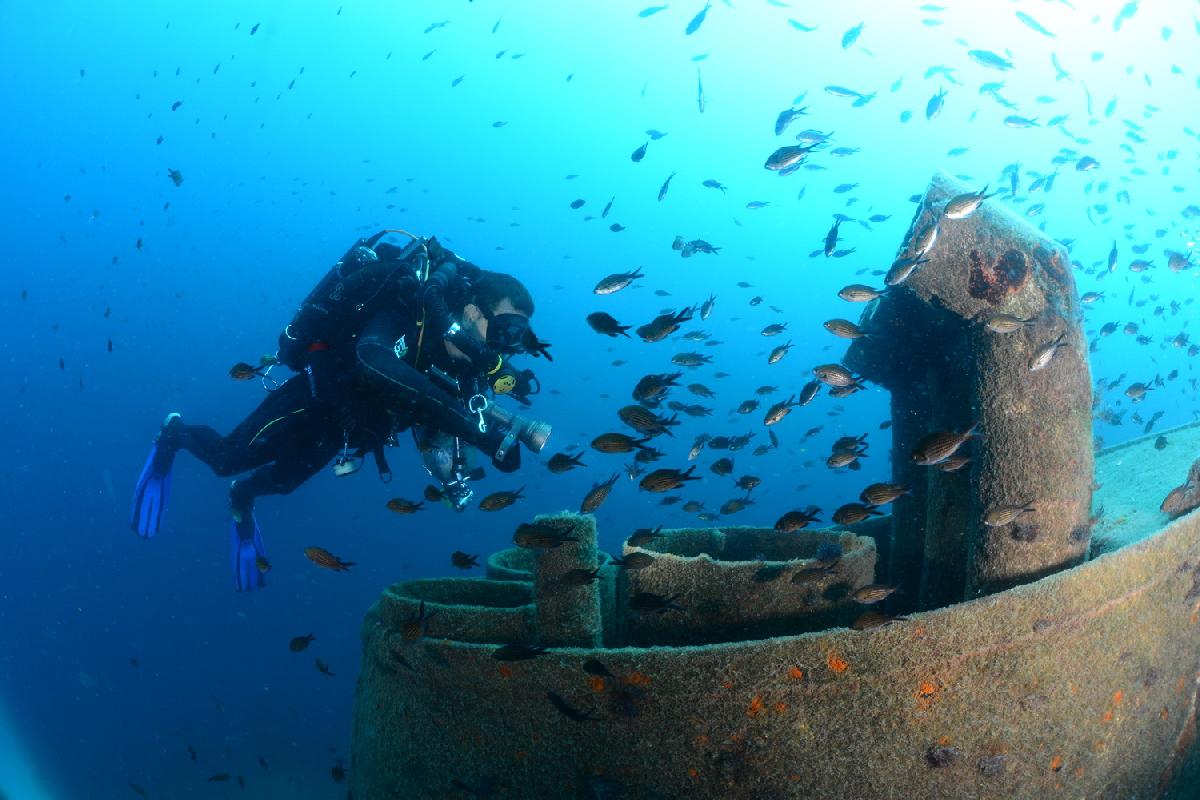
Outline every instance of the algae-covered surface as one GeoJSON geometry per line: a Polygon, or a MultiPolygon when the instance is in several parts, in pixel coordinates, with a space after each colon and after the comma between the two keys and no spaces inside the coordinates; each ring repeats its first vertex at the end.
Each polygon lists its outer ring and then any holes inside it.
{"type": "Polygon", "coordinates": [[[926,612],[868,632],[838,628],[805,634],[695,646],[619,648],[557,648],[530,660],[498,661],[494,645],[441,639],[434,624],[426,641],[407,644],[389,630],[381,607],[372,610],[364,628],[364,664],[356,702],[353,789],[356,800],[408,798],[825,798],[1187,798],[1190,790],[1172,771],[1193,744],[1200,659],[1200,514],[1168,522],[1157,509],[1163,495],[1184,476],[1200,441],[1200,427],[1166,431],[1169,447],[1156,451],[1153,437],[1097,454],[1105,535],[1131,544],[1076,567],[1002,593],[926,612]]]}
{"type": "Polygon", "coordinates": [[[1166,520],[1159,507],[1169,490],[1185,481],[1191,464],[1200,457],[1200,422],[1141,438],[1104,450],[1097,460],[1095,480],[1099,487],[1093,502],[1093,515],[1102,513],[1093,531],[1093,537],[1107,539],[1103,549],[1112,550],[1143,539],[1160,530],[1166,520]],[[1159,450],[1154,446],[1160,437],[1166,441],[1166,446],[1159,450]]]}

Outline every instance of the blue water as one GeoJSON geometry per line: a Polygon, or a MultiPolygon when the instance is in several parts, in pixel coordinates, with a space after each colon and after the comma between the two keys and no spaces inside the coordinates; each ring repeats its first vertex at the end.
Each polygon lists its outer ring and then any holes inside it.
{"type": "MultiPolygon", "coordinates": [[[[391,226],[435,236],[474,263],[518,275],[535,293],[535,329],[553,344],[554,362],[532,361],[545,388],[531,412],[556,426],[547,455],[621,426],[615,415],[642,374],[672,371],[670,356],[688,349],[714,355],[714,364],[685,374],[719,392],[712,402],[676,390],[672,398],[714,407],[710,419],[684,418],[662,464],[680,467],[695,435],[757,432],[734,472],[763,477],[753,505],[730,522],[769,525],[784,511],[814,503],[829,511],[888,474],[887,395],[877,387],[838,403],[823,395],[776,427],[783,446],[755,459],[764,407],[803,386],[813,365],[839,360],[845,346],[819,323],[861,312],[834,296],[847,282],[880,283],[932,172],[941,169],[975,187],[1006,185],[1004,166],[1021,162],[1020,185],[1014,208],[1071,245],[1080,290],[1106,292],[1085,314],[1090,335],[1106,321],[1137,322],[1147,345],[1117,330],[1091,356],[1096,379],[1129,375],[1100,405],[1127,414],[1121,427],[1098,421],[1096,434],[1110,444],[1142,433],[1133,411],[1162,429],[1194,419],[1195,359],[1171,338],[1194,330],[1196,270],[1169,271],[1164,250],[1188,251],[1196,242],[1197,152],[1200,7],[1194,2],[1145,2],[1114,31],[1123,2],[938,3],[940,12],[913,3],[716,2],[693,35],[684,31],[702,4],[688,1],[642,18],[643,2],[310,2],[295,4],[0,4],[0,126],[4,133],[2,352],[8,378],[0,395],[4,547],[0,577],[0,786],[12,800],[40,797],[37,781],[60,798],[153,798],[223,797],[239,790],[211,775],[244,776],[248,797],[342,798],[329,769],[348,754],[360,618],[385,585],[398,579],[451,573],[451,551],[487,554],[508,545],[515,525],[536,513],[575,508],[591,484],[621,469],[622,457],[586,452],[587,469],[553,477],[528,453],[520,474],[488,477],[480,493],[527,485],[527,499],[500,513],[391,515],[384,503],[395,495],[416,499],[426,481],[410,443],[390,455],[397,482],[381,487],[370,468],[347,480],[324,472],[287,498],[263,498],[257,510],[274,567],[266,591],[235,594],[228,566],[226,482],[182,454],[164,532],[141,541],[127,529],[129,494],[158,424],[168,410],[227,431],[258,404],[262,388],[226,377],[231,364],[270,352],[299,300],[357,237],[391,226]],[[724,345],[606,339],[589,330],[583,317],[601,309],[629,325],[712,295],[718,304],[703,328],[724,345]],[[808,126],[835,135],[798,173],[782,178],[762,168],[767,155],[808,126]],[[874,445],[860,473],[833,474],[822,463],[835,437],[866,432],[874,445]],[[646,280],[609,298],[590,293],[601,276],[642,266],[646,280]],[[346,575],[317,570],[301,553],[315,544],[359,564],[346,575]],[[1179,375],[1131,410],[1123,385],[1175,370],[1179,375]],[[817,255],[835,213],[845,214],[841,260],[817,255]],[[670,246],[675,236],[711,241],[721,253],[682,259],[670,246]],[[762,383],[781,387],[752,416],[729,414],[762,383]],[[1028,193],[1062,147],[1074,150],[1047,192],[1028,193]],[[776,138],[774,119],[802,93],[809,113],[776,138]],[[972,48],[1010,54],[1013,70],[989,70],[966,55],[972,48]],[[859,106],[823,90],[833,84],[876,96],[859,106]],[[779,365],[767,366],[766,351],[790,338],[795,348],[779,365]],[[318,638],[306,653],[289,653],[288,639],[311,632],[318,638]],[[945,108],[927,121],[926,101],[944,87],[945,108]],[[1039,118],[1038,128],[1005,127],[1007,114],[1039,118]],[[668,133],[633,161],[650,128],[668,133]],[[1114,239],[1121,253],[1116,273],[1103,269],[1114,239]],[[1016,18],[1019,10],[1056,35],[1052,40],[1016,18]],[[758,330],[783,320],[787,333],[765,340],[758,330]],[[992,80],[1013,110],[978,90],[992,80]],[[843,33],[863,21],[861,36],[843,49],[843,33]],[[1142,274],[1126,268],[1139,256],[1156,265],[1142,274]],[[1092,172],[1074,169],[1084,154],[1101,162],[1092,172]],[[1056,80],[1052,52],[1072,78],[1056,80]]],[[[623,478],[597,516],[607,548],[637,526],[696,522],[623,478]]],[[[682,493],[714,506],[741,493],[708,471],[712,453],[697,460],[704,479],[682,493]]]]}

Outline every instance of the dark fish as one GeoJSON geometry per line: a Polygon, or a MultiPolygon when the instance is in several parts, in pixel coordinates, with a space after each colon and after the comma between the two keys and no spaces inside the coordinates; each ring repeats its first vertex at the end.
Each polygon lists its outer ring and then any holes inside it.
{"type": "Polygon", "coordinates": [[[940,112],[944,105],[944,99],[948,92],[942,88],[927,101],[926,114],[927,120],[933,120],[940,112]]]}
{"type": "Polygon", "coordinates": [[[519,547],[527,549],[554,549],[568,542],[577,542],[579,538],[569,535],[569,531],[563,531],[549,525],[538,523],[522,523],[517,528],[513,538],[514,543],[519,547]]]}
{"type": "Polygon", "coordinates": [[[558,694],[551,690],[547,691],[547,697],[557,710],[569,719],[575,722],[580,722],[594,720],[598,718],[593,716],[595,709],[590,709],[586,712],[577,710],[568,704],[558,694]]]}
{"type": "Polygon", "coordinates": [[[631,155],[631,160],[636,163],[642,161],[646,154],[649,142],[646,142],[635,150],[631,155]]]}
{"type": "Polygon", "coordinates": [[[840,525],[849,526],[865,520],[872,516],[881,516],[882,513],[869,506],[858,503],[847,503],[838,508],[834,513],[832,517],[833,522],[840,525]]]}
{"type": "Polygon", "coordinates": [[[229,376],[235,380],[248,380],[260,375],[261,373],[260,369],[244,362],[238,362],[229,369],[229,376]]]}
{"type": "Polygon", "coordinates": [[[852,594],[852,598],[857,602],[864,604],[872,604],[887,598],[892,594],[898,591],[898,587],[889,586],[878,584],[869,584],[858,589],[852,594]]]}
{"type": "Polygon", "coordinates": [[[777,363],[785,356],[792,346],[792,342],[789,340],[786,344],[774,347],[768,356],[768,364],[773,364],[777,363]]]}
{"type": "Polygon", "coordinates": [[[594,294],[605,295],[614,293],[625,288],[634,280],[645,277],[638,266],[635,270],[627,272],[610,274],[597,283],[593,290],[594,294]]]}
{"type": "Polygon", "coordinates": [[[822,384],[820,381],[815,380],[807,383],[802,388],[797,399],[797,405],[803,407],[810,403],[818,393],[822,384]]]}
{"type": "Polygon", "coordinates": [[[797,167],[814,148],[815,146],[796,145],[780,147],[769,156],[764,164],[766,170],[783,172],[793,167],[797,167]]]}
{"type": "Polygon", "coordinates": [[[577,210],[583,206],[587,202],[585,200],[580,198],[575,200],[570,203],[570,209],[577,210]]]}
{"type": "Polygon", "coordinates": [[[1030,359],[1029,366],[1030,371],[1039,371],[1045,368],[1051,361],[1060,348],[1070,346],[1064,340],[1068,331],[1064,330],[1059,334],[1057,338],[1045,344],[1039,346],[1034,352],[1030,359]]]}
{"type": "Polygon", "coordinates": [[[663,526],[659,525],[658,527],[652,530],[648,528],[643,528],[635,530],[626,540],[628,545],[635,547],[643,547],[662,537],[661,531],[663,526]]]}
{"type": "Polygon", "coordinates": [[[619,473],[615,473],[607,481],[595,484],[593,486],[585,496],[581,504],[580,513],[589,513],[593,512],[606,500],[610,493],[613,486],[619,477],[619,473]]]}
{"type": "Polygon", "coordinates": [[[856,42],[866,23],[861,21],[859,24],[851,28],[844,33],[841,40],[841,45],[842,49],[847,49],[856,42]]]}
{"type": "Polygon", "coordinates": [[[651,613],[664,613],[671,610],[684,611],[685,609],[674,602],[679,598],[680,594],[665,596],[647,592],[638,592],[629,598],[629,607],[640,614],[651,613]]]}
{"type": "Polygon", "coordinates": [[[355,565],[355,562],[346,562],[342,560],[323,548],[312,546],[304,549],[304,555],[317,566],[334,571],[348,571],[350,567],[355,565]]]}
{"type": "Polygon", "coordinates": [[[650,322],[637,328],[636,332],[643,341],[651,343],[661,341],[671,334],[678,330],[682,323],[692,319],[695,308],[691,307],[675,312],[669,312],[660,315],[650,322]]]}
{"type": "Polygon", "coordinates": [[[684,471],[671,468],[658,469],[645,476],[639,484],[640,489],[654,493],[659,493],[678,488],[683,485],[686,481],[699,480],[700,478],[691,474],[695,469],[695,464],[684,471]]]}
{"type": "Polygon", "coordinates": [[[880,483],[874,483],[865,488],[861,493],[859,498],[866,504],[876,507],[890,503],[901,497],[909,494],[911,490],[904,486],[898,484],[880,483]]]}
{"type": "Polygon", "coordinates": [[[922,438],[911,454],[911,458],[914,463],[920,465],[935,465],[947,460],[969,439],[973,437],[979,424],[978,420],[962,433],[951,431],[940,431],[932,433],[922,438]]]}
{"type": "Polygon", "coordinates": [[[1012,62],[990,51],[984,50],[970,50],[967,55],[983,66],[1003,71],[1013,68],[1012,62]]]}
{"type": "Polygon", "coordinates": [[[824,364],[813,368],[814,375],[823,383],[832,387],[846,387],[854,385],[860,385],[861,379],[856,377],[845,367],[838,364],[824,364]]]}
{"type": "Polygon", "coordinates": [[[598,567],[590,570],[582,568],[573,569],[568,571],[561,575],[558,581],[560,585],[571,587],[589,585],[597,579],[600,568],[598,567]]]}
{"type": "Polygon", "coordinates": [[[632,397],[639,402],[650,404],[656,404],[668,392],[671,387],[679,385],[675,382],[683,375],[680,371],[674,373],[652,374],[642,377],[633,390],[632,397]]]}
{"type": "Polygon", "coordinates": [[[671,180],[675,176],[676,172],[672,172],[660,187],[657,198],[661,202],[667,194],[671,180]]]}
{"type": "Polygon", "coordinates": [[[420,502],[415,502],[399,497],[389,499],[386,504],[386,508],[394,513],[401,515],[413,514],[421,510],[424,505],[424,501],[420,502]]]}
{"type": "Polygon", "coordinates": [[[775,123],[775,135],[780,135],[784,132],[790,123],[800,116],[807,113],[806,108],[798,108],[791,107],[783,111],[779,114],[775,123]]]}
{"type": "Polygon", "coordinates": [[[232,779],[231,775],[227,773],[218,773],[210,776],[207,780],[209,782],[226,782],[232,779]]]}
{"type": "Polygon", "coordinates": [[[1034,31],[1039,33],[1052,39],[1057,37],[1045,28],[1032,17],[1028,14],[1021,11],[1017,11],[1016,16],[1021,22],[1034,31]]]}
{"type": "Polygon", "coordinates": [[[583,662],[583,668],[585,672],[596,677],[611,678],[615,677],[602,662],[596,659],[588,659],[583,662]]]}
{"type": "Polygon", "coordinates": [[[704,22],[708,11],[711,7],[711,3],[706,3],[703,9],[694,16],[685,29],[685,35],[690,35],[696,32],[704,22]]]}
{"type": "Polygon", "coordinates": [[[872,610],[863,613],[852,622],[850,627],[854,630],[861,631],[884,627],[898,621],[902,621],[906,619],[905,617],[893,617],[877,611],[872,610]]]}
{"type": "Polygon", "coordinates": [[[316,637],[312,633],[307,635],[299,636],[292,638],[289,643],[289,651],[297,653],[304,651],[316,637]]]}
{"type": "Polygon", "coordinates": [[[492,658],[499,661],[515,661],[528,660],[544,654],[549,650],[545,647],[535,647],[527,646],[523,644],[516,643],[504,645],[496,649],[492,654],[492,658]]]}
{"type": "Polygon", "coordinates": [[[455,550],[451,555],[451,561],[453,566],[459,569],[465,570],[475,568],[480,566],[477,560],[479,554],[468,554],[462,551],[455,550]]]}
{"type": "Polygon", "coordinates": [[[838,318],[834,318],[823,323],[824,327],[829,331],[839,337],[849,339],[857,339],[862,338],[867,335],[859,326],[849,320],[838,318]]]}
{"type": "Polygon", "coordinates": [[[800,569],[795,572],[790,579],[790,582],[797,585],[816,581],[834,572],[836,563],[816,563],[811,566],[807,566],[800,569]]]}
{"type": "Polygon", "coordinates": [[[167,175],[177,188],[181,185],[184,179],[182,174],[179,170],[173,169],[168,169],[167,175]]]}
{"type": "Polygon", "coordinates": [[[645,442],[649,441],[649,437],[637,439],[622,433],[612,432],[599,435],[592,440],[591,445],[597,451],[609,454],[631,452],[636,449],[641,450],[646,450],[645,442]]]}
{"type": "Polygon", "coordinates": [[[802,529],[813,522],[817,521],[817,511],[807,511],[795,510],[787,512],[776,521],[774,528],[777,532],[787,533],[802,529]]]}
{"type": "Polygon", "coordinates": [[[999,506],[987,511],[982,520],[987,527],[1002,527],[1012,523],[1021,515],[1035,510],[1031,502],[1018,505],[999,506]]]}
{"type": "Polygon", "coordinates": [[[849,302],[868,302],[882,296],[883,292],[861,284],[851,284],[838,291],[838,297],[849,302]]]}
{"type": "Polygon", "coordinates": [[[626,570],[637,570],[646,568],[650,566],[655,562],[655,558],[648,553],[640,552],[632,552],[627,554],[620,559],[613,559],[612,563],[626,570]]]}
{"type": "Polygon", "coordinates": [[[557,453],[550,458],[547,464],[549,470],[555,474],[559,474],[568,471],[577,467],[587,467],[581,460],[582,452],[574,455],[570,455],[565,453],[557,453]]]}
{"type": "Polygon", "coordinates": [[[331,672],[329,665],[325,662],[318,658],[315,661],[315,666],[318,671],[323,674],[330,677],[335,677],[335,674],[331,672]]]}
{"type": "Polygon", "coordinates": [[[514,491],[500,491],[492,493],[485,497],[480,503],[479,508],[484,511],[497,511],[511,506],[519,499],[524,497],[522,493],[525,487],[523,486],[514,491]]]}
{"type": "Polygon", "coordinates": [[[250,30],[250,35],[252,36],[256,33],[259,28],[261,23],[255,23],[250,30]]]}

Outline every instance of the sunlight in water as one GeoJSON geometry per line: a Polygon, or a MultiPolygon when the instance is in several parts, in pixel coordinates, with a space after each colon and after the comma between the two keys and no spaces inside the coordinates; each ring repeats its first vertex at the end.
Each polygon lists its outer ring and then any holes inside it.
{"type": "Polygon", "coordinates": [[[0,800],[49,800],[52,796],[43,786],[29,757],[21,745],[16,733],[11,727],[6,714],[0,709],[0,800]]]}

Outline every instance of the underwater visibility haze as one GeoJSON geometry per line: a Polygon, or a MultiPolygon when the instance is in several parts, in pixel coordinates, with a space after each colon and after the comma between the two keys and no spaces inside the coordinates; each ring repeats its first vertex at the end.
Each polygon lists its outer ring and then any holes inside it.
{"type": "MultiPolygon", "coordinates": [[[[0,798],[342,798],[353,781],[352,728],[364,615],[390,583],[430,577],[481,577],[489,555],[514,545],[551,551],[536,515],[593,511],[601,549],[618,557],[632,531],[734,525],[789,531],[870,521],[907,492],[892,480],[892,406],[886,389],[842,366],[850,342],[889,335],[859,318],[872,300],[900,293],[938,246],[936,229],[910,231],[935,173],[966,190],[937,211],[946,227],[999,205],[1065,248],[1084,338],[1038,341],[1028,373],[1052,372],[1072,346],[1091,370],[1093,445],[1097,450],[1194,422],[1200,414],[1195,333],[1200,196],[1200,6],[1195,0],[963,0],[821,3],[781,0],[522,2],[500,0],[308,1],[296,3],[0,3],[0,128],[6,132],[0,313],[4,328],[4,552],[0,586],[0,798]],[[167,413],[227,435],[294,373],[276,361],[282,331],[330,267],[383,230],[409,232],[485,270],[511,274],[530,292],[532,316],[518,303],[468,312],[450,297],[452,319],[512,359],[530,404],[499,394],[497,404],[553,429],[541,453],[520,442],[520,467],[508,472],[476,452],[469,502],[456,514],[407,429],[386,449],[393,480],[381,483],[368,446],[348,476],[328,464],[359,449],[357,422],[331,421],[310,479],[263,489],[241,506],[229,482],[270,459],[249,455],[218,475],[181,446],[161,521],[130,520],[130,497],[167,413]],[[247,554],[230,575],[231,495],[247,554]]],[[[912,460],[932,466],[971,452],[973,408],[912,460]]],[[[498,780],[484,787],[466,765],[444,778],[448,796],[539,796],[498,780]]],[[[665,623],[692,610],[679,597],[646,593],[630,607],[665,623]]],[[[986,527],[1021,526],[1040,498],[1015,498],[985,515],[986,527]]],[[[1021,336],[1030,319],[996,314],[983,321],[996,336],[1021,336]]],[[[1172,472],[1136,503],[1151,515],[1181,475],[1172,472]]],[[[868,578],[854,598],[865,612],[891,592],[868,578]]],[[[1167,433],[1138,471],[1153,475],[1176,443],[1167,433]]],[[[247,451],[293,407],[256,419],[247,451]]],[[[571,720],[581,706],[551,690],[549,702],[571,720]]],[[[416,619],[415,638],[436,638],[437,616],[416,619]]],[[[379,338],[402,359],[416,335],[379,338]]],[[[398,254],[410,237],[392,232],[379,241],[398,254]]],[[[577,796],[622,796],[606,783],[577,796]]]]}

